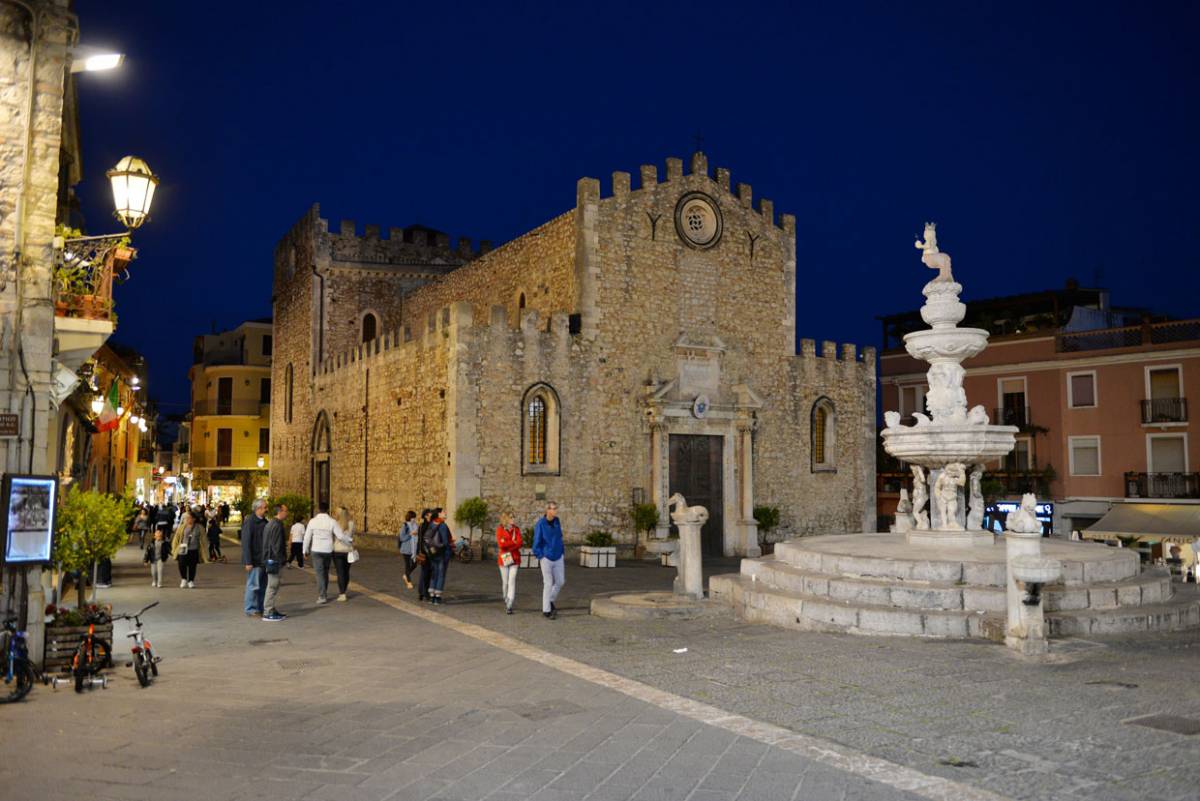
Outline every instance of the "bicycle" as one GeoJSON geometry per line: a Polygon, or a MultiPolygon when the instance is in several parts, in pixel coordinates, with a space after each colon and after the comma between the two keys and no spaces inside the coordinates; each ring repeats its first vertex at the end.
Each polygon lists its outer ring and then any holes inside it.
{"type": "Polygon", "coordinates": [[[3,650],[4,658],[4,683],[7,688],[6,692],[0,693],[0,703],[9,703],[22,700],[30,691],[38,675],[38,671],[29,660],[26,636],[26,632],[18,631],[16,627],[17,617],[13,616],[6,619],[3,624],[3,631],[5,642],[3,650]]]}
{"type": "Polygon", "coordinates": [[[463,538],[458,538],[453,545],[453,554],[456,559],[462,563],[469,563],[473,560],[474,556],[470,540],[463,538]]]}
{"type": "MultiPolygon", "coordinates": [[[[81,642],[72,660],[71,672],[74,679],[75,692],[82,693],[86,682],[94,685],[91,679],[107,667],[112,667],[110,643],[95,636],[95,627],[97,623],[105,623],[110,619],[103,611],[90,614],[87,619],[88,631],[81,642]]],[[[107,686],[102,679],[101,686],[107,686]]]]}
{"type": "Polygon", "coordinates": [[[114,616],[114,619],[132,620],[135,626],[134,630],[125,636],[134,639],[134,644],[131,650],[132,658],[125,666],[133,668],[138,681],[141,687],[147,687],[158,674],[158,663],[162,659],[153,655],[151,644],[144,636],[143,625],[140,618],[146,612],[159,604],[157,601],[145,607],[136,614],[123,614],[114,616]]]}

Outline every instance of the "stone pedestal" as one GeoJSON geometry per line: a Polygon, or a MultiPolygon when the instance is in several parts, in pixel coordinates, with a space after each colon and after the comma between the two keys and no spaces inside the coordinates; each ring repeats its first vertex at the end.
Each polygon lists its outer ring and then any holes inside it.
{"type": "Polygon", "coordinates": [[[676,523],[679,530],[678,572],[673,587],[675,593],[693,599],[702,599],[704,594],[701,560],[701,524],[692,522],[676,523]]]}
{"type": "Polygon", "coordinates": [[[1042,586],[1060,579],[1063,565],[1056,560],[1042,557],[1042,538],[1041,533],[1010,531],[1005,534],[1007,552],[1006,615],[1005,644],[1025,656],[1043,655],[1048,651],[1047,632],[1045,622],[1042,586]],[[1036,603],[1026,602],[1033,597],[1036,589],[1036,603]]]}

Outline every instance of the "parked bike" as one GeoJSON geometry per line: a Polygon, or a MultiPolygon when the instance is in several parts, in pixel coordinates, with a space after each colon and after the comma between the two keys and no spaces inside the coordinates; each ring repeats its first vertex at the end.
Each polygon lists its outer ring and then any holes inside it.
{"type": "Polygon", "coordinates": [[[158,674],[158,663],[162,659],[154,655],[149,641],[144,636],[144,628],[141,617],[144,613],[158,605],[157,601],[145,607],[136,614],[123,614],[114,616],[114,619],[132,620],[134,624],[134,630],[126,635],[135,641],[131,649],[132,659],[125,665],[133,668],[138,681],[141,687],[147,687],[158,674]]]}
{"type": "Polygon", "coordinates": [[[108,622],[110,618],[102,611],[88,616],[88,632],[82,640],[73,658],[71,672],[74,679],[75,691],[80,694],[86,686],[95,686],[98,682],[101,687],[107,686],[105,679],[99,675],[103,669],[112,666],[110,644],[95,635],[95,624],[108,622]]]}
{"type": "Polygon", "coordinates": [[[29,659],[25,632],[16,629],[17,616],[6,618],[3,624],[4,684],[6,689],[0,695],[0,703],[9,703],[22,700],[30,691],[39,673],[29,659]]]}
{"type": "Polygon", "coordinates": [[[465,538],[457,538],[453,544],[454,557],[459,561],[463,563],[470,563],[473,559],[474,554],[472,549],[470,540],[465,538]]]}

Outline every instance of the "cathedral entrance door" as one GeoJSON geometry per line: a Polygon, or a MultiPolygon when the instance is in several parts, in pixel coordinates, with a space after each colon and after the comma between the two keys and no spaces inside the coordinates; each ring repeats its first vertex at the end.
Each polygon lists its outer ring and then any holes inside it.
{"type": "Polygon", "coordinates": [[[722,556],[724,552],[723,499],[723,439],[719,436],[670,434],[669,493],[681,493],[690,505],[700,505],[708,508],[709,516],[701,531],[701,546],[705,556],[722,556]]]}
{"type": "Polygon", "coordinates": [[[314,515],[323,503],[328,505],[330,501],[330,493],[329,489],[330,483],[329,462],[327,458],[314,461],[313,479],[314,483],[314,500],[316,504],[313,510],[314,515]]]}

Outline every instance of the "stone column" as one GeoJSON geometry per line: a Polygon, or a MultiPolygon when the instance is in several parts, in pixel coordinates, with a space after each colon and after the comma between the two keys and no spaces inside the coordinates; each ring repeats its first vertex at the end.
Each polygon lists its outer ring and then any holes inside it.
{"type": "Polygon", "coordinates": [[[740,462],[739,466],[741,479],[740,494],[740,511],[744,553],[748,558],[759,558],[762,552],[758,542],[757,523],[753,513],[754,500],[753,483],[753,449],[752,442],[753,425],[749,420],[738,424],[740,448],[740,462]]]}
{"type": "Polygon", "coordinates": [[[667,436],[664,425],[661,420],[652,420],[650,424],[651,466],[651,499],[658,509],[659,513],[659,521],[653,534],[654,538],[662,540],[667,538],[669,534],[669,510],[666,494],[666,483],[664,473],[664,442],[667,436]]]}
{"type": "Polygon", "coordinates": [[[703,599],[702,555],[700,534],[702,526],[708,520],[708,511],[704,507],[696,506],[688,507],[682,495],[676,494],[671,497],[671,504],[675,509],[670,516],[679,530],[678,573],[673,584],[674,593],[695,600],[703,599]]]}

